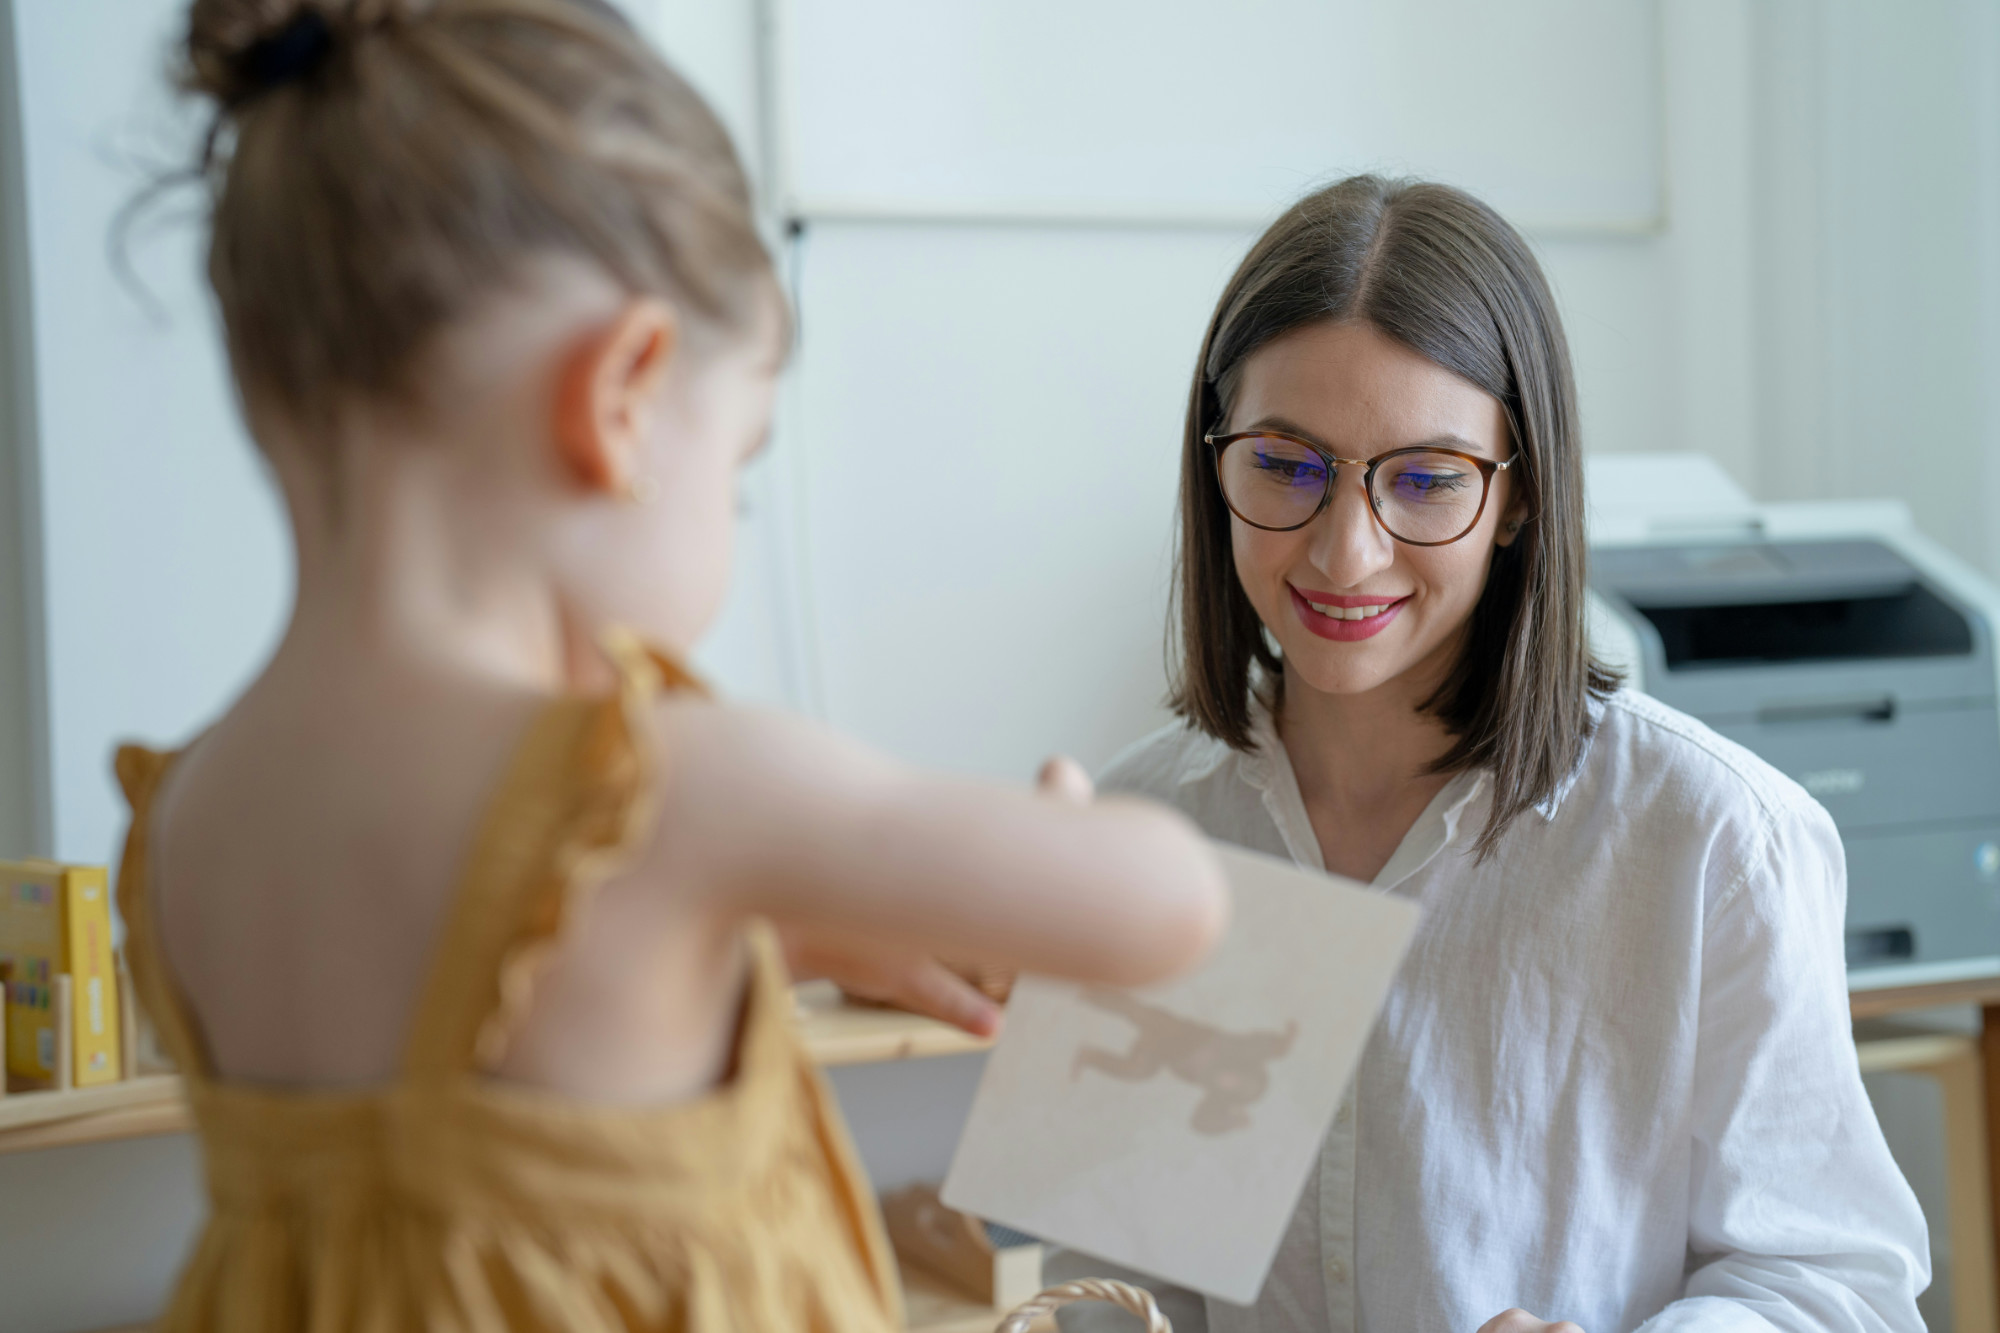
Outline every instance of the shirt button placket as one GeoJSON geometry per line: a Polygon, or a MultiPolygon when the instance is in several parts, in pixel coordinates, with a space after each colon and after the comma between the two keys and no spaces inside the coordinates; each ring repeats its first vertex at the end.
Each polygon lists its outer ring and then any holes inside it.
{"type": "Polygon", "coordinates": [[[1320,1224],[1322,1268],[1330,1333],[1355,1333],[1357,1308],[1355,1285],[1353,1281],[1355,1152],[1356,1148],[1354,1097],[1351,1087],[1338,1108],[1320,1158],[1320,1224]]]}

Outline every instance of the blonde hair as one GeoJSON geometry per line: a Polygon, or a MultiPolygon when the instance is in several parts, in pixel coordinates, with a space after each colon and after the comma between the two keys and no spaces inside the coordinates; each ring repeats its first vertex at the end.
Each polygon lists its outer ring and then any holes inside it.
{"type": "Polygon", "coordinates": [[[220,307],[233,368],[248,404],[273,408],[307,430],[331,421],[346,399],[415,403],[414,365],[427,340],[538,255],[564,254],[590,261],[634,293],[664,296],[704,332],[741,333],[774,288],[770,259],[756,232],[747,181],[725,131],[701,99],[604,0],[194,0],[189,12],[180,84],[217,104],[200,163],[212,200],[208,271],[220,307]]]}

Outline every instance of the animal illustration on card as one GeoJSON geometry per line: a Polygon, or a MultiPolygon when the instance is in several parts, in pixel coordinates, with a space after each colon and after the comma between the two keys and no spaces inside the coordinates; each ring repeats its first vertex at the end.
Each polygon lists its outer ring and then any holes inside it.
{"type": "Polygon", "coordinates": [[[1297,1035],[1297,1022],[1289,1020],[1284,1030],[1236,1033],[1183,1017],[1122,992],[1087,987],[1081,994],[1086,1003],[1126,1019],[1136,1028],[1132,1046],[1122,1054],[1086,1044],[1078,1048],[1071,1067],[1072,1080],[1088,1069],[1125,1082],[1144,1082],[1166,1072],[1201,1089],[1205,1094],[1192,1113],[1191,1127],[1203,1135],[1222,1135],[1251,1124],[1250,1110],[1267,1092],[1270,1082],[1269,1065],[1289,1052],[1297,1035]]]}
{"type": "Polygon", "coordinates": [[[942,1197],[947,1206],[1240,1305],[1254,1305],[1421,913],[1414,904],[1268,856],[1217,844],[1233,890],[1228,934],[1208,960],[1189,976],[1131,991],[1032,975],[1022,977],[1009,1003],[1005,1031],[988,1061],[942,1197]]]}

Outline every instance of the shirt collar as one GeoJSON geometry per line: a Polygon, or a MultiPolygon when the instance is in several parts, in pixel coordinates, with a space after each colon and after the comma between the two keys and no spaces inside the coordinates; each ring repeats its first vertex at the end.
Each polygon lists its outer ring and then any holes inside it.
{"type": "Polygon", "coordinates": [[[1261,698],[1251,699],[1251,750],[1241,756],[1239,770],[1245,783],[1259,792],[1263,804],[1282,837],[1286,850],[1298,864],[1325,873],[1323,855],[1306,811],[1296,777],[1271,714],[1261,698]]]}
{"type": "MultiPolygon", "coordinates": [[[[1241,757],[1239,770],[1245,783],[1257,790],[1289,853],[1297,863],[1325,874],[1324,860],[1287,753],[1270,712],[1260,699],[1252,699],[1251,751],[1241,757]]],[[[1371,885],[1378,890],[1390,891],[1425,867],[1472,826],[1465,816],[1476,799],[1488,789],[1488,774],[1480,768],[1455,774],[1431,801],[1371,885]]]]}
{"type": "Polygon", "coordinates": [[[1455,773],[1421,814],[1373,882],[1373,886],[1386,891],[1391,890],[1423,869],[1440,854],[1460,841],[1461,832],[1469,836],[1476,824],[1466,816],[1477,798],[1486,792],[1489,785],[1487,771],[1480,769],[1455,773]]]}

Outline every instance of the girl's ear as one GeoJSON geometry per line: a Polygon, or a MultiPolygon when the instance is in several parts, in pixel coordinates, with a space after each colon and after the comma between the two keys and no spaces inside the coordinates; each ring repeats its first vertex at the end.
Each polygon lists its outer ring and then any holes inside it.
{"type": "Polygon", "coordinates": [[[552,439],[562,471],[587,492],[623,497],[653,483],[644,474],[644,447],[652,427],[658,397],[679,344],[679,327],[672,308],[656,298],[633,299],[609,323],[580,337],[568,353],[559,375],[553,410],[552,439]]]}

